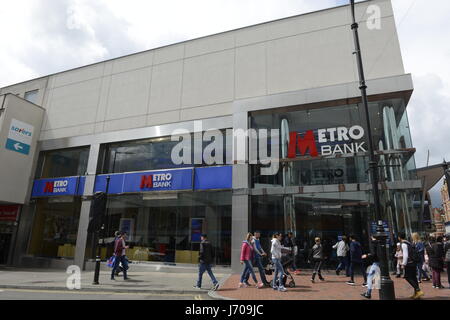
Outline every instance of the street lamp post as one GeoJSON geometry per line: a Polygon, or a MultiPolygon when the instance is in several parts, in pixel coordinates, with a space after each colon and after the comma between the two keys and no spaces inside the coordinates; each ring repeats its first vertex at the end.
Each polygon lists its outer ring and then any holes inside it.
{"type": "Polygon", "coordinates": [[[366,122],[368,133],[369,165],[370,174],[374,203],[375,214],[377,221],[377,231],[374,236],[378,243],[378,256],[380,261],[381,277],[381,281],[380,300],[395,300],[395,294],[394,285],[389,275],[388,260],[386,247],[387,235],[384,231],[384,228],[381,213],[380,198],[378,185],[379,181],[378,168],[378,164],[375,155],[370,120],[367,93],[367,87],[363,68],[362,57],[359,39],[358,29],[359,25],[356,21],[355,14],[355,0],[350,0],[352,16],[352,22],[351,29],[353,30],[358,69],[362,99],[366,116],[366,122]]]}

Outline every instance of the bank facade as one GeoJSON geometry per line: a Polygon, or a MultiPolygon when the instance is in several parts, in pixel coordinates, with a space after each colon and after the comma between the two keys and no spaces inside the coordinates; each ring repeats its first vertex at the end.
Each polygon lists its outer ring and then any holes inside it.
{"type": "MultiPolygon", "coordinates": [[[[260,230],[267,246],[271,233],[294,231],[301,249],[310,246],[317,235],[331,243],[344,234],[356,234],[366,247],[375,222],[368,173],[367,132],[360,94],[349,16],[349,6],[343,6],[266,23],[172,45],[52,75],[3,88],[0,93],[12,100],[10,108],[14,108],[15,95],[33,102],[33,106],[45,110],[38,134],[27,155],[20,153],[22,145],[14,144],[19,150],[1,150],[19,157],[29,157],[30,167],[26,185],[16,186],[26,193],[22,200],[0,199],[4,212],[17,208],[15,221],[0,221],[11,235],[8,263],[20,266],[49,266],[84,265],[92,256],[92,236],[87,230],[92,211],[92,195],[99,191],[108,192],[107,219],[104,232],[110,239],[117,230],[128,230],[131,246],[127,254],[131,260],[143,262],[197,263],[200,233],[207,233],[215,249],[216,264],[240,269],[239,254],[241,242],[249,230],[260,230]],[[192,147],[185,163],[174,163],[173,151],[181,142],[174,135],[180,128],[192,147]],[[223,147],[223,154],[208,151],[213,141],[223,147]],[[248,132],[249,137],[240,145],[236,131],[248,132]],[[264,162],[260,156],[266,148],[272,163],[264,162]],[[213,129],[216,134],[213,140],[209,134],[213,129]]],[[[380,168],[383,217],[392,242],[398,231],[422,231],[420,207],[422,183],[415,174],[414,150],[408,125],[407,105],[413,91],[412,78],[404,70],[390,1],[380,0],[357,4],[366,72],[372,132],[380,168]],[[372,29],[367,21],[372,15],[366,10],[370,4],[380,7],[380,29],[372,29]]],[[[107,257],[111,249],[103,248],[102,257],[107,257]]]]}

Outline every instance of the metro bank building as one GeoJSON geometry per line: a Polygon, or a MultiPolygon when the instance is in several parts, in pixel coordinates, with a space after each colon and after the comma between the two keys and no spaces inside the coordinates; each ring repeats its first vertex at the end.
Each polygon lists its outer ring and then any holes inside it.
{"type": "MultiPolygon", "coordinates": [[[[412,77],[404,70],[391,2],[386,0],[357,3],[362,49],[368,88],[372,133],[367,131],[359,87],[348,5],[261,24],[175,44],[47,76],[2,88],[1,105],[0,233],[5,240],[4,263],[19,266],[63,267],[74,264],[92,267],[89,262],[95,255],[92,249],[95,239],[88,231],[93,195],[98,191],[108,192],[105,233],[110,239],[118,229],[128,231],[130,245],[127,254],[132,262],[190,264],[198,263],[199,235],[206,232],[215,249],[215,263],[239,270],[240,246],[247,232],[260,229],[266,251],[270,251],[269,240],[273,232],[294,232],[301,252],[312,244],[317,235],[330,244],[343,235],[355,234],[367,249],[375,221],[368,167],[367,134],[373,135],[379,167],[382,214],[392,244],[398,231],[422,232],[422,211],[413,204],[422,201],[422,182],[417,176],[406,107],[413,91],[412,77]],[[191,151],[180,153],[187,163],[175,163],[172,156],[174,148],[179,148],[180,139],[173,139],[173,133],[182,129],[191,151]],[[239,146],[234,133],[239,131],[255,132],[239,146]],[[205,155],[213,142],[224,147],[222,152],[209,152],[212,162],[205,155]],[[374,18],[369,6],[379,7],[380,16],[374,18]],[[265,151],[274,162],[263,162],[260,156],[265,151]],[[217,132],[213,139],[207,132],[213,129],[217,132]],[[258,154],[255,162],[250,154],[258,154]]],[[[112,248],[102,248],[102,258],[108,258],[112,248]]]]}

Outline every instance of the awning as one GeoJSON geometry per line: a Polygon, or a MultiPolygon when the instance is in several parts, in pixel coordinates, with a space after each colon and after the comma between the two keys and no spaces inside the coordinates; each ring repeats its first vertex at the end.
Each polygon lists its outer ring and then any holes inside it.
{"type": "MultiPolygon", "coordinates": [[[[417,174],[418,178],[422,180],[423,182],[424,187],[424,191],[427,192],[435,186],[441,179],[444,175],[444,169],[445,163],[441,163],[443,164],[439,164],[422,168],[416,169],[417,174]]],[[[450,165],[449,161],[446,165],[450,165]]]]}

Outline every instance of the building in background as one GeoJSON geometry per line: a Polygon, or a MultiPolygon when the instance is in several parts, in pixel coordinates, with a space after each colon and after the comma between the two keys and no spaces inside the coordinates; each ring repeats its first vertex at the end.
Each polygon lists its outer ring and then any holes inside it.
{"type": "Polygon", "coordinates": [[[444,220],[445,230],[446,234],[450,234],[450,200],[449,193],[448,184],[446,179],[444,179],[443,186],[441,189],[442,206],[443,208],[444,216],[444,220]]]}
{"type": "Polygon", "coordinates": [[[433,224],[435,228],[435,230],[434,234],[437,236],[443,236],[445,233],[445,217],[444,210],[440,208],[433,208],[433,224]]]}
{"type": "MultiPolygon", "coordinates": [[[[2,201],[22,206],[10,264],[22,266],[64,267],[73,264],[82,265],[95,254],[91,249],[95,240],[87,231],[91,213],[91,197],[95,192],[108,190],[106,236],[113,237],[115,230],[128,230],[131,246],[127,253],[131,260],[144,262],[197,263],[200,233],[205,232],[216,250],[215,262],[239,270],[240,247],[246,233],[251,230],[261,230],[267,251],[271,235],[275,232],[294,232],[301,249],[311,246],[316,236],[322,237],[327,247],[343,235],[355,234],[367,249],[376,227],[368,170],[367,135],[373,135],[381,173],[380,185],[383,217],[390,242],[395,243],[397,232],[423,232],[423,183],[417,175],[406,107],[413,91],[412,77],[404,70],[391,2],[387,0],[375,0],[357,3],[357,16],[361,17],[360,32],[367,82],[372,133],[365,126],[365,112],[361,102],[348,5],[265,23],[171,45],[58,73],[2,88],[0,94],[30,99],[46,111],[35,147],[27,158],[32,170],[23,172],[21,182],[13,187],[26,193],[26,197],[2,201]],[[252,135],[244,142],[243,153],[260,154],[279,145],[279,154],[270,154],[276,160],[270,166],[260,161],[238,161],[241,154],[231,152],[239,144],[233,133],[253,129],[262,137],[268,132],[270,144],[252,135]],[[171,134],[182,128],[194,148],[184,155],[196,164],[174,164],[172,152],[179,142],[171,140],[171,134]],[[212,139],[201,136],[213,128],[222,133],[213,140],[227,147],[222,160],[211,164],[211,158],[221,158],[221,154],[204,155],[212,139]],[[381,28],[373,28],[369,5],[379,6],[381,28]]],[[[111,253],[105,247],[101,256],[106,257],[111,253]]],[[[15,152],[4,148],[0,152],[15,152]]]]}

